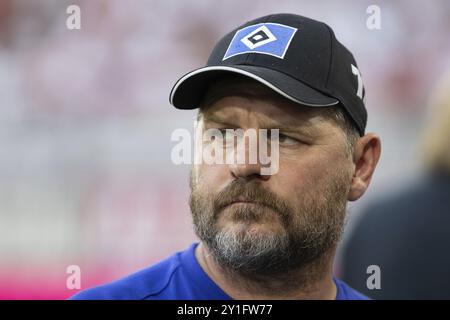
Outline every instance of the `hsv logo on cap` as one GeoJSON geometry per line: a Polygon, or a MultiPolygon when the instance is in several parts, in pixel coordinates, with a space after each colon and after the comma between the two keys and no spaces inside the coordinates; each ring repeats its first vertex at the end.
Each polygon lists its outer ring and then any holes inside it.
{"type": "Polygon", "coordinates": [[[222,60],[224,60],[237,55],[248,53],[254,53],[271,55],[283,59],[291,41],[297,29],[286,25],[275,23],[260,23],[242,28],[236,32],[222,60]]]}

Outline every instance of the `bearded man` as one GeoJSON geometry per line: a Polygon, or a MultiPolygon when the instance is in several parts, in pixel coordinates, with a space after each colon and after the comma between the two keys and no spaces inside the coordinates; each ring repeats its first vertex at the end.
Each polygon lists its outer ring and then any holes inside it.
{"type": "Polygon", "coordinates": [[[268,174],[262,170],[266,165],[260,156],[257,161],[198,162],[192,167],[190,181],[191,192],[190,203],[195,233],[201,241],[159,263],[115,282],[80,292],[73,299],[352,299],[367,298],[333,276],[333,261],[345,220],[347,202],[359,199],[367,189],[380,156],[380,140],[377,135],[365,132],[367,120],[362,79],[354,57],[336,38],[331,28],[324,23],[293,14],[274,14],[250,21],[227,34],[215,46],[206,65],[185,75],[176,82],[170,95],[170,103],[178,109],[198,109],[197,130],[215,130],[225,134],[226,139],[207,140],[197,137],[197,143],[213,148],[215,155],[220,148],[235,159],[235,145],[243,145],[244,154],[251,150],[247,138],[235,133],[251,130],[270,133],[270,143],[264,140],[264,134],[257,137],[267,143],[276,169],[268,174]]]}

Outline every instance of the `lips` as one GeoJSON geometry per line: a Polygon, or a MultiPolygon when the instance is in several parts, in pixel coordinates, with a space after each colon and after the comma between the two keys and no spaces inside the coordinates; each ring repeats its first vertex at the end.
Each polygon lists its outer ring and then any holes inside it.
{"type": "Polygon", "coordinates": [[[255,202],[251,200],[244,197],[240,196],[230,203],[230,204],[237,203],[253,203],[255,202]]]}
{"type": "Polygon", "coordinates": [[[260,203],[249,199],[242,196],[240,196],[228,204],[227,206],[234,204],[244,204],[249,203],[247,204],[252,204],[265,205],[260,203]]]}

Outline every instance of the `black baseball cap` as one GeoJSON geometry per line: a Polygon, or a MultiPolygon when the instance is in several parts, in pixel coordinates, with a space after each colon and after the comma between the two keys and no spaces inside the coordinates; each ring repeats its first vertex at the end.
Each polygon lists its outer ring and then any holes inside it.
{"type": "Polygon", "coordinates": [[[336,38],[332,29],[324,23],[302,16],[291,14],[274,14],[258,18],[248,22],[227,34],[216,44],[205,66],[187,73],[176,82],[171,91],[169,101],[177,109],[197,109],[210,84],[226,74],[239,74],[254,79],[283,96],[299,104],[313,107],[342,106],[354,122],[360,134],[364,135],[367,119],[367,113],[364,103],[365,92],[358,67],[352,54],[336,38]]]}

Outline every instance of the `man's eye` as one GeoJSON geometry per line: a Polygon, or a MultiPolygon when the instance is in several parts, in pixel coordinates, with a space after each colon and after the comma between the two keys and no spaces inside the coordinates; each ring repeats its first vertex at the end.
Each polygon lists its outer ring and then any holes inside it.
{"type": "Polygon", "coordinates": [[[224,128],[220,128],[217,130],[219,130],[222,136],[222,137],[225,141],[226,142],[232,142],[234,139],[234,133],[233,129],[224,128]]]}
{"type": "Polygon", "coordinates": [[[226,137],[224,136],[231,134],[229,133],[230,129],[224,128],[219,128],[218,130],[220,131],[223,137],[226,137]]]}
{"type": "Polygon", "coordinates": [[[298,140],[281,133],[279,133],[279,139],[278,139],[280,144],[287,145],[294,145],[299,143],[299,141],[298,140]]]}

